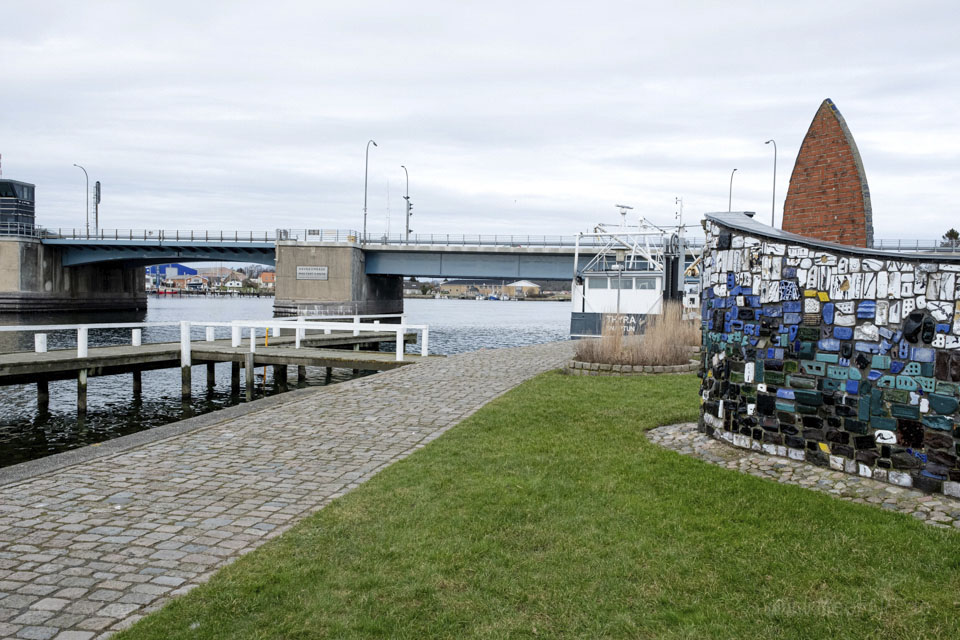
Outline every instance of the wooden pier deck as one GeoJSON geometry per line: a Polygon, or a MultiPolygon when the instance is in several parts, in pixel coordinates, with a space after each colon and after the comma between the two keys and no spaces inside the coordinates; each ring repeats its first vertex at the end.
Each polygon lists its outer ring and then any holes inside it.
{"type": "MultiPolygon", "coordinates": [[[[43,353],[21,352],[0,354],[0,385],[20,384],[77,378],[83,370],[87,377],[133,373],[152,369],[180,367],[180,342],[167,342],[128,346],[90,347],[87,357],[79,358],[75,349],[54,350],[43,353]]],[[[348,349],[376,345],[382,342],[395,342],[394,332],[363,333],[357,336],[347,334],[309,335],[301,340],[301,349],[294,348],[294,336],[270,337],[268,347],[259,340],[252,360],[255,366],[272,365],[317,366],[363,370],[388,370],[420,360],[420,355],[405,354],[403,361],[396,361],[394,352],[386,352],[348,349]]],[[[193,365],[223,362],[246,363],[250,350],[247,340],[239,347],[232,347],[230,340],[194,341],[191,346],[193,365]]],[[[416,333],[408,333],[404,338],[408,344],[416,341],[416,333]]]]}

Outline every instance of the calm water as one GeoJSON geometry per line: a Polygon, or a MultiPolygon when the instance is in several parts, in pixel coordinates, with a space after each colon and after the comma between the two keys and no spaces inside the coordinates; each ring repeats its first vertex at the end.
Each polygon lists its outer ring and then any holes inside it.
{"type": "MultiPolygon", "coordinates": [[[[230,396],[230,363],[217,364],[216,386],[208,391],[204,366],[194,369],[192,400],[187,407],[180,402],[180,371],[173,368],[142,373],[142,395],[139,402],[134,400],[130,375],[95,377],[88,381],[88,416],[78,421],[76,413],[76,381],[70,380],[51,382],[49,412],[38,411],[35,385],[0,386],[0,467],[139,431],[244,401],[230,396]]],[[[455,354],[479,349],[525,345],[566,339],[569,329],[570,303],[540,302],[406,299],[404,308],[410,324],[427,324],[430,329],[430,349],[433,354],[455,354]]],[[[54,316],[0,316],[0,324],[66,324],[84,322],[143,322],[192,320],[223,321],[272,317],[272,299],[150,298],[148,311],[131,314],[66,314],[54,316]]],[[[129,345],[131,331],[119,329],[91,332],[89,346],[129,345]]],[[[0,333],[0,352],[33,351],[32,334],[0,333]]],[[[144,328],[143,342],[179,341],[179,329],[175,327],[144,328]]],[[[48,346],[50,350],[75,347],[75,332],[48,332],[48,346]]],[[[276,394],[270,369],[256,368],[257,396],[276,394]]],[[[325,369],[308,367],[307,385],[323,385],[325,369]]],[[[351,378],[351,371],[334,369],[332,383],[351,378]]],[[[218,328],[217,338],[229,338],[229,329],[218,328]]],[[[193,339],[202,339],[202,330],[197,330],[193,339]]],[[[409,351],[418,353],[419,347],[408,346],[409,351]]]]}

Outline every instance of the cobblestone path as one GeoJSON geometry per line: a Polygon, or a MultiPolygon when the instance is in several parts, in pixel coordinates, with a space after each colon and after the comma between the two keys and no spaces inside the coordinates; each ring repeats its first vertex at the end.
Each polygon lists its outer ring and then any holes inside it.
{"type": "Polygon", "coordinates": [[[902,512],[934,526],[960,528],[960,501],[943,495],[933,495],[821,467],[808,463],[733,446],[700,433],[693,422],[651,429],[647,434],[650,441],[666,448],[730,469],[826,493],[853,502],[875,505],[885,509],[902,512]]]}
{"type": "Polygon", "coordinates": [[[307,396],[194,431],[0,487],[0,637],[82,640],[107,636],[206,580],[216,569],[257,546],[442,434],[493,398],[539,372],[564,366],[575,349],[571,341],[517,348],[482,351],[436,359],[315,390],[307,396]]]}

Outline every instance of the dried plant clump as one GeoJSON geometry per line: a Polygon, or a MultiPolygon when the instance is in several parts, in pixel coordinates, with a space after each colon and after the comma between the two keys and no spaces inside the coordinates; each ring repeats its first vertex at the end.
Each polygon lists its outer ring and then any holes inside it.
{"type": "Polygon", "coordinates": [[[582,340],[577,343],[576,359],[580,361],[612,364],[649,366],[687,364],[690,359],[690,346],[700,346],[701,336],[698,322],[683,319],[682,305],[674,302],[665,303],[662,315],[649,317],[647,329],[643,335],[624,335],[616,322],[606,325],[600,338],[582,340]]]}

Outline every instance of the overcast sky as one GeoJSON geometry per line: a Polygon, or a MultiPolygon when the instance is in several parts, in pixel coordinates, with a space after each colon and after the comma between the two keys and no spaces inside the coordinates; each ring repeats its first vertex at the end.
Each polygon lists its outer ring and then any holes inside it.
{"type": "Polygon", "coordinates": [[[774,150],[763,141],[774,137],[780,149],[776,185],[778,219],[799,145],[822,99],[834,99],[858,143],[872,194],[876,238],[932,238],[959,224],[956,199],[960,162],[960,22],[955,2],[556,2],[180,2],[2,2],[0,38],[0,147],[4,177],[36,183],[38,221],[49,228],[84,224],[84,177],[76,162],[104,184],[100,227],[190,229],[361,228],[365,145],[372,138],[369,169],[369,231],[402,229],[404,164],[409,170],[416,233],[573,233],[616,218],[615,203],[629,204],[654,222],[672,222],[676,197],[682,197],[688,222],[708,211],[726,210],[730,172],[734,167],[733,209],[754,210],[769,221],[774,150]]]}

